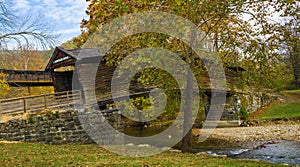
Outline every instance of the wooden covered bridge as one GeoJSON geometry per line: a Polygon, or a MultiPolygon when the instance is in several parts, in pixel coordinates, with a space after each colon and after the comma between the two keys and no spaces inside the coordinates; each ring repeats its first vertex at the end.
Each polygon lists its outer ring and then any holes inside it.
{"type": "MultiPolygon", "coordinates": [[[[93,57],[99,56],[103,57],[104,54],[101,55],[98,49],[80,49],[66,50],[60,47],[56,47],[44,71],[15,70],[0,69],[0,79],[5,80],[10,86],[15,87],[23,87],[46,86],[54,86],[56,92],[64,92],[68,91],[81,89],[83,84],[87,82],[85,77],[81,75],[81,79],[78,78],[77,73],[80,69],[75,69],[75,63],[79,61],[81,62],[79,66],[83,67],[88,64],[92,64],[96,66],[100,65],[97,74],[96,78],[97,82],[95,86],[96,90],[103,92],[110,92],[111,80],[115,67],[110,67],[105,64],[105,60],[98,62],[94,61],[93,57]]],[[[102,93],[104,99],[109,98],[109,95],[105,93],[102,93]]],[[[84,69],[84,68],[77,67],[77,68],[84,69]]],[[[86,71],[87,76],[88,75],[88,71],[86,71]]]]}
{"type": "MultiPolygon", "coordinates": [[[[80,49],[66,50],[60,47],[56,47],[44,71],[11,70],[3,69],[0,70],[0,79],[4,79],[10,86],[17,87],[51,86],[54,86],[55,93],[51,94],[48,94],[0,100],[0,115],[16,115],[24,113],[39,111],[43,109],[49,109],[57,107],[66,107],[70,105],[75,105],[76,101],[79,103],[83,103],[86,92],[82,88],[82,84],[86,83],[86,80],[83,76],[81,80],[77,75],[77,70],[75,70],[75,62],[82,61],[79,66],[84,66],[87,64],[93,64],[98,66],[100,62],[96,62],[91,59],[84,59],[87,58],[94,57],[99,55],[102,56],[97,49],[80,49]]],[[[113,101],[110,95],[110,81],[115,67],[109,67],[105,65],[105,61],[103,59],[97,73],[97,78],[96,91],[102,92],[101,96],[96,105],[107,107],[105,105],[113,102],[113,101]]],[[[131,95],[131,97],[136,97],[148,95],[150,92],[139,92],[131,95]]]]}
{"type": "MultiPolygon", "coordinates": [[[[111,67],[106,65],[105,54],[100,53],[98,49],[80,49],[66,50],[60,47],[56,47],[44,71],[30,71],[8,70],[0,70],[0,73],[4,74],[3,80],[4,78],[10,86],[54,86],[56,94],[39,96],[33,98],[41,99],[36,106],[40,106],[44,108],[50,107],[47,103],[61,94],[57,95],[58,92],[62,92],[63,97],[60,97],[60,100],[65,98],[64,102],[53,102],[53,106],[60,104],[71,105],[70,98],[76,95],[76,99],[83,103],[82,99],[86,100],[90,97],[89,93],[94,90],[96,95],[97,103],[100,107],[113,102],[111,91],[111,80],[116,67],[111,67]],[[90,74],[89,68],[84,68],[87,66],[95,66],[97,70],[95,78],[88,75],[90,74]],[[95,61],[95,57],[99,57],[103,60],[100,62],[95,61]],[[81,90],[75,93],[71,90],[81,90]],[[95,87],[91,89],[90,85],[94,85],[95,87]]],[[[131,83],[130,91],[131,97],[148,96],[150,88],[134,80],[131,83]]],[[[21,101],[20,109],[26,111],[28,103],[25,98],[15,99],[21,101]]],[[[236,76],[237,74],[233,69],[226,71],[226,76],[236,76]]],[[[206,89],[206,93],[209,97],[210,89],[206,89]]],[[[0,108],[2,102],[0,100],[0,108]]],[[[10,102],[14,100],[7,100],[10,102]]]]}
{"type": "MultiPolygon", "coordinates": [[[[93,82],[95,82],[95,87],[96,91],[102,92],[103,98],[108,98],[109,94],[104,93],[106,92],[110,92],[111,83],[111,79],[114,71],[116,67],[110,67],[106,65],[105,54],[100,53],[98,49],[89,48],[66,50],[61,47],[56,47],[44,71],[11,70],[4,69],[0,69],[0,79],[4,79],[11,86],[23,86],[27,87],[36,86],[54,86],[56,92],[60,92],[69,91],[73,89],[82,89],[82,84],[86,84],[91,81],[89,81],[86,76],[82,76],[78,77],[78,72],[88,75],[90,71],[83,71],[87,65],[91,66],[92,65],[97,67],[92,69],[98,69],[96,76],[93,82]],[[95,57],[100,56],[102,60],[101,62],[95,62],[95,57]],[[76,62],[80,62],[75,66],[76,62]]],[[[234,68],[229,67],[226,71],[226,76],[232,78],[238,75],[234,68]]],[[[134,88],[136,92],[140,92],[144,90],[145,86],[134,82],[134,88]]],[[[238,71],[243,71],[243,69],[239,68],[238,71]]]]}

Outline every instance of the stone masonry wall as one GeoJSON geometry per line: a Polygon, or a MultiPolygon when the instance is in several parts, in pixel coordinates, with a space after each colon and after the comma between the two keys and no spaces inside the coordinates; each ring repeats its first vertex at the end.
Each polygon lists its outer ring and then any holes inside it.
{"type": "MultiPolygon", "coordinates": [[[[113,110],[100,114],[100,111],[96,111],[93,109],[84,109],[80,111],[71,110],[60,113],[53,113],[49,112],[43,115],[31,116],[24,120],[14,120],[4,123],[0,123],[0,140],[18,141],[35,142],[51,144],[85,144],[96,143],[93,141],[102,142],[104,144],[115,143],[114,139],[120,139],[118,132],[111,131],[104,123],[107,122],[117,131],[122,131],[121,114],[118,110],[113,110]],[[92,134],[93,140],[87,133],[92,134]],[[85,121],[84,126],[82,125],[82,121],[85,121]]],[[[242,106],[249,112],[253,112],[274,100],[274,97],[258,93],[240,94],[238,93],[227,98],[225,110],[221,119],[222,120],[234,120],[238,119],[238,113],[242,106]]]]}
{"type": "Polygon", "coordinates": [[[226,102],[224,111],[221,120],[235,120],[239,119],[239,113],[242,108],[244,108],[248,113],[252,113],[265,106],[266,106],[274,100],[276,99],[276,97],[262,93],[258,93],[248,92],[250,93],[243,92],[245,93],[236,93],[231,95],[226,98],[226,102]]]}
{"type": "MultiPolygon", "coordinates": [[[[94,142],[88,135],[83,128],[80,121],[78,117],[77,111],[70,110],[65,112],[59,113],[46,113],[45,115],[29,117],[27,120],[12,120],[8,122],[4,123],[0,123],[0,140],[18,141],[35,142],[51,144],[89,144],[94,142]]],[[[119,125],[117,117],[121,116],[116,112],[112,112],[103,115],[109,122],[113,127],[118,127],[119,125]]]]}

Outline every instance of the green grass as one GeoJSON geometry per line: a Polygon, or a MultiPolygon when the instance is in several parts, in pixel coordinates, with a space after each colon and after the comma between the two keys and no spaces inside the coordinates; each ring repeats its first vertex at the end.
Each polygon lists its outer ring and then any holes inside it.
{"type": "Polygon", "coordinates": [[[300,90],[290,90],[288,91],[284,91],[280,93],[281,95],[286,97],[287,101],[285,104],[277,104],[272,106],[268,109],[266,113],[261,116],[261,119],[276,118],[285,118],[300,117],[300,90]]]}
{"type": "Polygon", "coordinates": [[[298,90],[288,90],[282,92],[291,93],[300,93],[300,89],[298,90]]]}
{"type": "Polygon", "coordinates": [[[156,155],[142,158],[126,157],[110,153],[99,146],[95,145],[50,145],[27,143],[7,144],[1,143],[0,148],[1,152],[0,157],[0,166],[66,166],[225,166],[250,166],[283,166],[269,163],[253,161],[224,158],[215,158],[191,154],[186,154],[170,152],[166,152],[156,155]]]}
{"type": "Polygon", "coordinates": [[[261,118],[261,119],[276,118],[285,118],[300,117],[300,103],[289,103],[287,104],[277,104],[273,106],[271,106],[268,110],[261,118]]]}

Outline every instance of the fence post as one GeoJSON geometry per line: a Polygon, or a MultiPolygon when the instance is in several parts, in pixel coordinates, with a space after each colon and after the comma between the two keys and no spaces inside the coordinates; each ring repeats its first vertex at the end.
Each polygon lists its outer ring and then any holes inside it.
{"type": "Polygon", "coordinates": [[[27,99],[23,98],[24,110],[24,112],[25,114],[27,109],[26,108],[26,100],[27,99]]]}
{"type": "Polygon", "coordinates": [[[44,96],[44,104],[46,110],[47,108],[47,99],[45,94],[44,96]]]}
{"type": "Polygon", "coordinates": [[[70,106],[70,100],[69,95],[69,91],[67,91],[67,96],[68,106],[70,106]]]}

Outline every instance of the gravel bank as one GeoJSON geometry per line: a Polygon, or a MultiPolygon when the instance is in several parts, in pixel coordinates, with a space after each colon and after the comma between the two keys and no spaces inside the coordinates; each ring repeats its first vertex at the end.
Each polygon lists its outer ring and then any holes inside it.
{"type": "MultiPolygon", "coordinates": [[[[259,141],[276,140],[278,140],[300,141],[300,124],[287,125],[285,124],[283,125],[269,125],[263,126],[249,127],[245,127],[223,128],[218,128],[214,130],[212,135],[210,135],[210,137],[215,138],[228,140],[240,142],[259,141]]],[[[196,135],[200,133],[205,134],[207,134],[203,131],[198,129],[194,129],[193,132],[196,135]]]]}

